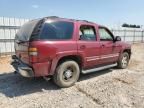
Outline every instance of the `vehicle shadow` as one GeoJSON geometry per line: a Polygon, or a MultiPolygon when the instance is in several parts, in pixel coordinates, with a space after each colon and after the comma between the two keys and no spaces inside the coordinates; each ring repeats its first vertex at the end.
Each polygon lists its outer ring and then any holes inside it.
{"type": "Polygon", "coordinates": [[[57,90],[61,89],[54,84],[53,83],[52,81],[46,81],[42,78],[25,78],[19,75],[20,74],[9,73],[7,74],[1,74],[0,77],[0,93],[1,93],[8,97],[12,97],[10,98],[15,97],[25,95],[37,92],[43,92],[45,90],[57,90]]]}
{"type": "MultiPolygon", "coordinates": [[[[11,98],[20,96],[25,95],[32,94],[30,93],[43,92],[45,90],[59,90],[62,88],[60,88],[53,83],[53,81],[49,80],[51,81],[46,81],[42,78],[25,78],[21,76],[18,74],[11,73],[7,73],[5,74],[0,74],[0,93],[4,94],[6,96],[11,98]]],[[[95,77],[111,72],[111,70],[109,69],[107,70],[101,71],[88,74],[84,75],[81,75],[79,81],[79,82],[85,80],[87,80],[91,78],[95,77]]]]}

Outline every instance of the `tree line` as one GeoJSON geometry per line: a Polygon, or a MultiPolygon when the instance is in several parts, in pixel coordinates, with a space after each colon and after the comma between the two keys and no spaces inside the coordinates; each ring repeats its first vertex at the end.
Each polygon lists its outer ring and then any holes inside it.
{"type": "Polygon", "coordinates": [[[125,23],[121,26],[123,27],[132,28],[141,28],[141,26],[139,25],[132,24],[134,25],[125,23]]]}

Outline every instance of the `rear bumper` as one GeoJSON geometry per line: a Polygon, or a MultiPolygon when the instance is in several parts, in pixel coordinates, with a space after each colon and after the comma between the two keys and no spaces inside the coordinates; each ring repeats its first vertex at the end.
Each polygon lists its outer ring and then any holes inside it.
{"type": "Polygon", "coordinates": [[[13,57],[12,55],[13,62],[12,60],[11,64],[14,68],[16,71],[17,72],[23,76],[26,77],[34,77],[34,73],[32,68],[26,64],[21,61],[14,55],[13,57]]]}

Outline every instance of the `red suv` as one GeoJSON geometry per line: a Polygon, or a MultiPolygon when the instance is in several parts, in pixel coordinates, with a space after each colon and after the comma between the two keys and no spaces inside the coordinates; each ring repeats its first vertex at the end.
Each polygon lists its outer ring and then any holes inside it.
{"type": "Polygon", "coordinates": [[[105,69],[117,66],[117,67],[122,68],[126,68],[129,62],[131,54],[131,47],[128,43],[121,42],[121,38],[118,36],[115,37],[108,28],[88,21],[82,20],[77,20],[61,18],[52,16],[54,17],[47,17],[40,19],[33,20],[23,25],[17,33],[15,39],[15,53],[17,54],[12,56],[13,61],[12,64],[17,72],[21,74],[22,76],[27,77],[52,77],[57,85],[61,87],[68,87],[73,85],[79,78],[80,73],[86,74],[87,73],[94,72],[105,69]]]}

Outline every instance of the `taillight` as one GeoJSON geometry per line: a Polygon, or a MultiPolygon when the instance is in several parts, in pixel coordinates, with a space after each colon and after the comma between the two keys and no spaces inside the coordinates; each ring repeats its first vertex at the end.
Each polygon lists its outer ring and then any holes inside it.
{"type": "Polygon", "coordinates": [[[29,55],[33,56],[37,56],[38,53],[37,50],[38,52],[37,48],[29,48],[29,55]]]}
{"type": "Polygon", "coordinates": [[[37,62],[38,57],[36,56],[38,56],[38,52],[37,48],[31,47],[33,48],[29,48],[28,50],[29,54],[30,59],[29,57],[30,61],[31,62],[37,62]]]}

